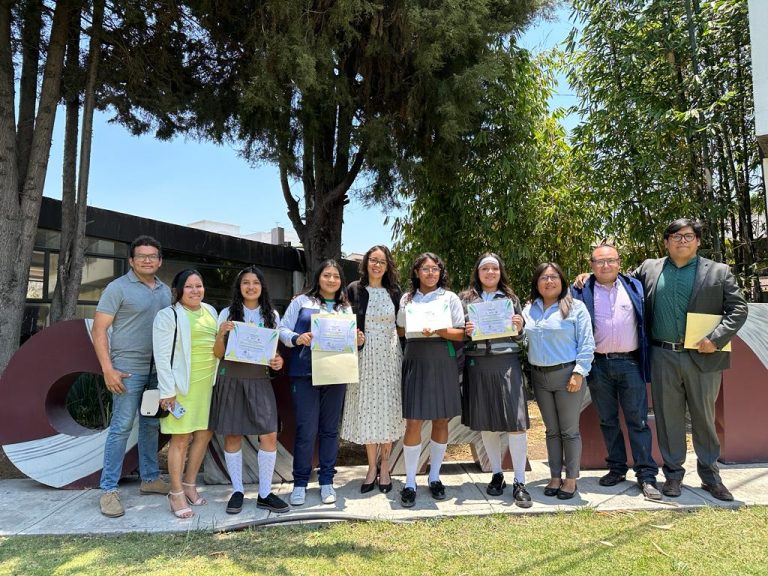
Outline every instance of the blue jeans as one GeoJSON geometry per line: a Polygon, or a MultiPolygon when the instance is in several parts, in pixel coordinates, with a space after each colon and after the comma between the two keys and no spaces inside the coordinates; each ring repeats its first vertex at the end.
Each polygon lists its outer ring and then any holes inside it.
{"type": "Polygon", "coordinates": [[[296,422],[296,430],[293,457],[294,487],[306,487],[311,473],[315,441],[319,436],[319,485],[331,485],[336,471],[335,467],[338,450],[338,429],[343,407],[346,389],[346,384],[313,386],[311,377],[291,377],[290,382],[296,422]]]}
{"type": "MultiPolygon", "coordinates": [[[[123,380],[126,391],[119,395],[113,394],[112,415],[104,450],[104,463],[99,487],[104,491],[116,491],[121,477],[127,443],[137,415],[145,385],[150,377],[146,374],[133,374],[123,380]]],[[[158,453],[159,419],[139,416],[139,432],[138,436],[139,468],[142,481],[151,482],[159,477],[158,453]]],[[[152,381],[156,383],[156,375],[152,374],[152,381]]]]}
{"type": "Polygon", "coordinates": [[[628,469],[624,438],[619,421],[619,405],[621,407],[627,427],[634,464],[633,468],[638,481],[654,481],[658,472],[658,467],[652,456],[652,435],[647,423],[647,399],[646,384],[643,380],[638,362],[632,359],[607,359],[596,356],[588,380],[589,390],[599,416],[601,429],[608,453],[606,461],[609,470],[619,474],[625,474],[628,469]]]}

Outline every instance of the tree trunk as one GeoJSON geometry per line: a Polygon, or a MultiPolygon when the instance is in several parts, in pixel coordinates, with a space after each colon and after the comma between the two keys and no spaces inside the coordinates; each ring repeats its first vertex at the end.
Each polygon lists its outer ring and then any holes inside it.
{"type": "Polygon", "coordinates": [[[71,10],[68,25],[68,40],[65,66],[62,79],[62,91],[65,104],[65,122],[63,155],[60,245],[57,268],[57,278],[52,300],[49,320],[50,324],[70,318],[65,311],[72,285],[70,271],[72,265],[74,237],[77,229],[77,169],[80,99],[80,11],[71,10]]]}
{"type": "MultiPolygon", "coordinates": [[[[65,251],[64,236],[64,207],[62,203],[62,248],[59,256],[58,279],[52,307],[51,322],[75,318],[84,261],[87,199],[95,101],[96,80],[101,53],[101,32],[104,14],[104,0],[94,0],[93,15],[88,61],[88,69],[84,97],[79,169],[78,173],[76,199],[74,192],[74,182],[69,210],[71,221],[71,229],[65,251]]],[[[75,115],[75,138],[77,132],[75,115]]],[[[74,157],[72,160],[74,172],[74,157]]]]}
{"type": "Polygon", "coordinates": [[[19,178],[16,132],[13,120],[14,113],[13,88],[13,67],[10,32],[11,28],[11,0],[0,0],[0,212],[3,216],[0,226],[0,308],[4,312],[0,316],[0,371],[4,370],[13,353],[18,346],[27,290],[28,277],[50,150],[52,133],[60,90],[60,83],[67,37],[67,18],[70,7],[70,0],[60,0],[55,7],[40,95],[25,179],[19,178]]]}

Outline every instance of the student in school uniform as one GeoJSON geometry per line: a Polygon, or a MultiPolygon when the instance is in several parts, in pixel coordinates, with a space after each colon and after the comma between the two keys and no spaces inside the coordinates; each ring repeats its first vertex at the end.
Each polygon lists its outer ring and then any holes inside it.
{"type": "MultiPolygon", "coordinates": [[[[311,340],[311,316],[320,312],[351,315],[352,311],[347,298],[342,267],[334,260],[330,259],[321,263],[314,275],[311,287],[292,301],[288,307],[280,324],[280,339],[287,346],[294,349],[290,357],[288,372],[296,421],[296,432],[293,456],[294,487],[289,501],[292,506],[299,506],[305,503],[307,485],[311,472],[315,441],[319,436],[319,478],[321,501],[326,504],[335,504],[336,495],[333,485],[338,448],[338,430],[347,384],[312,386],[311,340]]],[[[357,343],[362,346],[364,340],[363,333],[358,330],[357,343]]]]}
{"type": "MultiPolygon", "coordinates": [[[[519,356],[521,342],[524,337],[522,311],[519,299],[511,289],[503,261],[496,253],[487,252],[480,257],[473,268],[469,288],[460,295],[463,305],[500,300],[509,300],[511,304],[510,315],[518,336],[474,341],[465,345],[465,403],[462,420],[469,428],[480,432],[490,462],[493,476],[485,491],[492,496],[500,496],[506,486],[502,470],[501,436],[506,437],[514,469],[514,480],[512,490],[513,501],[518,507],[527,508],[533,503],[525,485],[525,469],[527,461],[527,431],[530,424],[519,356]]],[[[465,328],[467,336],[471,337],[476,328],[471,321],[467,321],[465,328]]]]}
{"type": "Polygon", "coordinates": [[[243,435],[259,435],[258,464],[259,486],[256,507],[274,512],[281,513],[289,510],[288,505],[270,490],[276,460],[278,422],[276,401],[268,369],[281,370],[284,361],[278,353],[269,361],[269,366],[224,360],[229,333],[235,328],[235,321],[276,330],[279,325],[279,313],[273,308],[263,272],[255,266],[250,266],[240,271],[234,281],[230,305],[222,310],[218,318],[218,331],[214,346],[214,354],[221,360],[213,395],[209,424],[212,431],[224,435],[224,450],[225,462],[232,484],[233,491],[226,508],[228,514],[237,514],[242,510],[244,499],[241,444],[243,435]]]}
{"type": "Polygon", "coordinates": [[[405,335],[407,340],[404,356],[402,375],[403,416],[406,420],[406,429],[403,442],[403,454],[406,472],[406,482],[401,494],[401,506],[410,508],[415,504],[416,492],[416,476],[421,448],[421,430],[423,421],[428,420],[432,422],[430,457],[429,490],[436,501],[445,499],[445,489],[440,479],[440,469],[447,446],[449,420],[461,413],[461,399],[454,341],[462,341],[464,337],[464,314],[458,295],[445,289],[448,279],[444,263],[440,257],[432,253],[425,253],[417,257],[411,270],[411,289],[402,296],[398,318],[398,326],[405,335]],[[405,333],[405,316],[407,307],[435,301],[445,302],[449,309],[452,327],[439,329],[424,327],[421,332],[405,333]]]}

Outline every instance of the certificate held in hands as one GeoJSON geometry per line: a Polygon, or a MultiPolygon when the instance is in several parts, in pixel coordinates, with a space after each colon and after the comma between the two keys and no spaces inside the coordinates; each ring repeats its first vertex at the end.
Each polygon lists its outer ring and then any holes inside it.
{"type": "Polygon", "coordinates": [[[226,360],[263,365],[268,365],[269,361],[275,357],[278,343],[278,330],[259,327],[253,324],[241,322],[234,322],[234,328],[229,333],[224,358],[226,360]]]}
{"type": "Polygon", "coordinates": [[[468,316],[474,327],[471,340],[478,340],[517,336],[517,330],[512,320],[514,312],[512,301],[505,298],[485,302],[475,303],[467,305],[468,316]]]}
{"type": "MultiPolygon", "coordinates": [[[[709,336],[722,320],[722,316],[714,314],[692,313],[688,313],[686,319],[686,329],[684,343],[684,348],[689,349],[694,349],[698,348],[698,343],[704,338],[709,336]]],[[[730,342],[723,347],[721,351],[731,352],[732,347],[730,342]]]]}
{"type": "Polygon", "coordinates": [[[315,386],[324,385],[354,383],[359,381],[357,345],[357,325],[356,316],[351,314],[334,314],[320,313],[312,315],[311,325],[312,341],[310,348],[312,359],[312,381],[315,386]]]}
{"type": "Polygon", "coordinates": [[[406,333],[420,333],[426,328],[434,331],[440,329],[450,328],[453,326],[449,303],[446,301],[437,300],[429,302],[411,302],[406,305],[405,310],[405,329],[406,333]]]}

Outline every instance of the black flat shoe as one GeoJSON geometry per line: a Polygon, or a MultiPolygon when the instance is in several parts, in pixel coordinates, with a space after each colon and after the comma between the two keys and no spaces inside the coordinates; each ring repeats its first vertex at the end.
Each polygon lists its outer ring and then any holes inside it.
{"type": "Polygon", "coordinates": [[[226,510],[226,514],[237,514],[241,512],[243,505],[244,499],[244,495],[242,492],[236,491],[231,496],[228,502],[226,510]]]}
{"type": "Polygon", "coordinates": [[[568,492],[560,488],[557,493],[557,498],[561,500],[567,500],[572,499],[575,495],[578,489],[576,485],[573,491],[572,492],[568,492]]]}
{"type": "Polygon", "coordinates": [[[560,486],[556,487],[550,487],[548,486],[544,488],[544,495],[548,497],[553,497],[557,496],[560,490],[560,486]]]}
{"type": "Polygon", "coordinates": [[[363,494],[371,492],[374,488],[376,484],[376,483],[375,479],[373,482],[369,483],[364,483],[361,485],[360,492],[363,494]]]}

